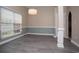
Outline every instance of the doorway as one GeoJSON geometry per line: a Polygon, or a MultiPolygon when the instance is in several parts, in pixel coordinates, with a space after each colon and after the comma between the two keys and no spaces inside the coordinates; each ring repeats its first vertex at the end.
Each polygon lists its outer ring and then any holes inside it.
{"type": "Polygon", "coordinates": [[[68,15],[68,38],[71,39],[72,37],[72,15],[71,10],[68,15]]]}

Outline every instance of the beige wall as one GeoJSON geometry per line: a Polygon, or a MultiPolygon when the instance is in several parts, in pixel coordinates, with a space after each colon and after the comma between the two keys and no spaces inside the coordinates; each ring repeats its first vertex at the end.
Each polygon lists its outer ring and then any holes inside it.
{"type": "Polygon", "coordinates": [[[73,40],[77,43],[79,44],[79,7],[77,6],[72,7],[74,6],[70,7],[69,8],[70,12],[71,10],[72,16],[72,40],[73,40]]]}
{"type": "Polygon", "coordinates": [[[27,26],[27,18],[28,20],[27,14],[28,16],[27,12],[27,8],[26,8],[22,6],[7,6],[4,8],[8,8],[9,9],[22,15],[22,25],[23,27],[27,26]]]}
{"type": "Polygon", "coordinates": [[[38,12],[37,15],[33,16],[29,15],[28,18],[28,26],[48,26],[55,27],[55,19],[54,15],[55,17],[54,12],[54,7],[47,7],[44,6],[40,7],[28,7],[31,8],[36,8],[38,12]]]}
{"type": "Polygon", "coordinates": [[[67,6],[65,6],[64,11],[64,37],[67,38],[68,38],[68,13],[69,11],[67,6]]]}

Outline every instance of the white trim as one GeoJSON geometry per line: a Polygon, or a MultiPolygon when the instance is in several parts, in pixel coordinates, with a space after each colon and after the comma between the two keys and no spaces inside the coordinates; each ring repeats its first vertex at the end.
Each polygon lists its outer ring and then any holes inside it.
{"type": "Polygon", "coordinates": [[[57,47],[60,48],[64,48],[64,43],[63,45],[64,41],[63,43],[64,37],[64,27],[63,29],[64,21],[64,7],[62,6],[58,6],[58,20],[57,24],[58,22],[58,27],[57,32],[58,30],[57,35],[57,47]],[[62,24],[61,25],[61,23],[62,23],[62,24]],[[61,26],[63,27],[60,27],[61,26]]]}
{"type": "Polygon", "coordinates": [[[64,44],[62,43],[58,43],[57,46],[59,48],[64,48],[64,44]]]}
{"type": "Polygon", "coordinates": [[[49,26],[25,26],[22,28],[55,28],[57,27],[49,26]]]}
{"type": "Polygon", "coordinates": [[[79,44],[77,43],[73,40],[70,41],[74,44],[78,47],[79,47],[79,44]]]}
{"type": "Polygon", "coordinates": [[[63,43],[64,37],[64,32],[61,27],[58,31],[58,33],[57,38],[58,36],[57,41],[57,47],[60,48],[64,48],[64,43],[63,45],[64,41],[63,43]]]}
{"type": "Polygon", "coordinates": [[[39,35],[44,35],[53,36],[55,38],[57,37],[53,34],[41,33],[26,33],[28,34],[39,35]]]}
{"type": "Polygon", "coordinates": [[[58,31],[63,31],[65,29],[63,28],[58,28],[58,31]]]}
{"type": "Polygon", "coordinates": [[[27,35],[27,33],[20,35],[9,39],[4,41],[0,42],[0,45],[4,44],[16,39],[21,37],[25,35],[27,35]]]}

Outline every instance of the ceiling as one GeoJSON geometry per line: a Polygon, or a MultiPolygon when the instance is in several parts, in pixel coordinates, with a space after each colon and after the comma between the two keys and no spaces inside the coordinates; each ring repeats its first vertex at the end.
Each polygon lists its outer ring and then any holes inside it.
{"type": "Polygon", "coordinates": [[[27,8],[32,8],[43,7],[58,7],[56,6],[24,6],[27,8]]]}

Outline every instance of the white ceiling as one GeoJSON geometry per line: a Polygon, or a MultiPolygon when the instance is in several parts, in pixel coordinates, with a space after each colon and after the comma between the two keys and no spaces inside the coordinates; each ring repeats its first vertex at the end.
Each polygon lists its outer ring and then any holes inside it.
{"type": "Polygon", "coordinates": [[[24,6],[27,8],[32,8],[43,7],[57,7],[55,6],[24,6]]]}

